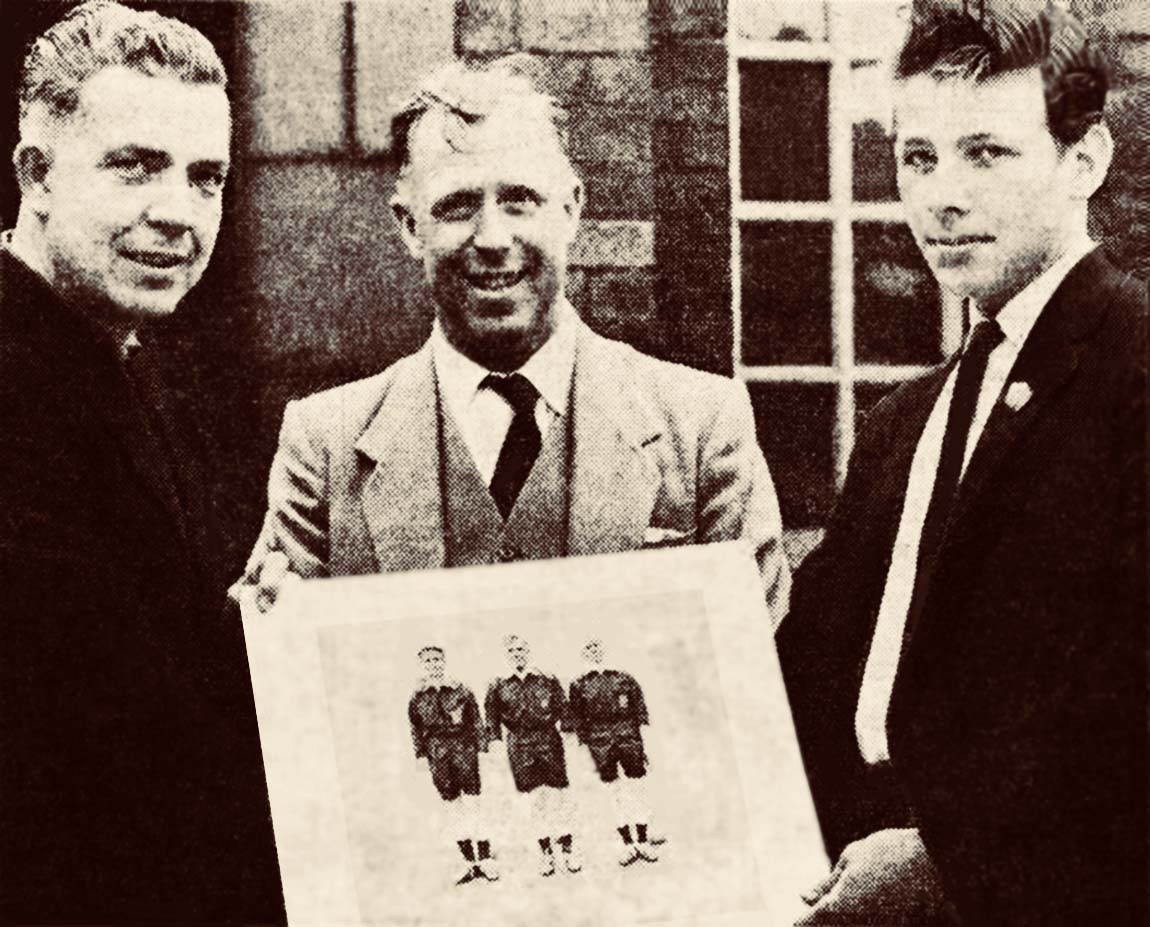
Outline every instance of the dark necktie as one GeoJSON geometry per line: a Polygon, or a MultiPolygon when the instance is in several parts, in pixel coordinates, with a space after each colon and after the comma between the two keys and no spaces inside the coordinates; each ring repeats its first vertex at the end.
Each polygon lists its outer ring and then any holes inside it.
{"type": "Polygon", "coordinates": [[[996,320],[990,319],[979,322],[972,332],[959,364],[955,385],[947,416],[946,426],[933,491],[923,526],[918,552],[915,587],[910,613],[914,614],[924,591],[930,571],[942,542],[957,492],[970,430],[990,354],[1004,337],[996,320]]]}
{"type": "Polygon", "coordinates": [[[488,375],[481,385],[496,392],[510,404],[514,414],[502,446],[490,487],[491,494],[502,517],[507,519],[540,451],[542,439],[535,417],[535,409],[539,393],[526,377],[517,372],[506,376],[488,375]]]}

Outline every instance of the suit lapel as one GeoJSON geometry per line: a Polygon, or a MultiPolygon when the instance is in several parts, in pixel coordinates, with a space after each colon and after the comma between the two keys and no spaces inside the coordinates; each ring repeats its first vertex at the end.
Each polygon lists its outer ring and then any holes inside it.
{"type": "Polygon", "coordinates": [[[360,494],[362,509],[381,571],[398,571],[441,567],[445,560],[443,526],[437,390],[430,346],[426,346],[399,369],[376,413],[354,445],[369,471],[360,494]]]}
{"type": "Polygon", "coordinates": [[[648,402],[635,387],[622,349],[597,336],[580,321],[577,339],[572,406],[574,437],[568,551],[575,555],[641,548],[662,478],[653,450],[661,437],[659,427],[642,412],[648,402]]]}
{"type": "Polygon", "coordinates": [[[1030,397],[1021,408],[1011,409],[1000,396],[994,406],[959,487],[958,496],[950,521],[948,537],[968,514],[987,483],[1003,463],[1010,449],[1035,422],[1059,390],[1075,374],[1086,339],[1097,327],[1106,309],[1106,302],[1097,298],[1099,276],[1111,268],[1097,249],[1076,265],[1039,316],[1011,371],[1008,384],[1023,383],[1030,389],[1030,397]]]}

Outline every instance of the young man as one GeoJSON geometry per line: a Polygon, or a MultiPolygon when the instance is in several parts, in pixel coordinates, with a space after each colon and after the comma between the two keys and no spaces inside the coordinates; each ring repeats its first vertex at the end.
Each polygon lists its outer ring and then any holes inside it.
{"type": "Polygon", "coordinates": [[[843,494],[822,546],[803,566],[778,644],[808,772],[834,868],[806,897],[812,908],[803,923],[927,923],[948,917],[969,925],[1137,924],[1146,923],[1146,287],[1112,267],[1087,234],[1087,202],[1105,179],[1113,146],[1102,115],[1107,86],[1105,64],[1078,23],[1056,4],[994,0],[970,5],[922,1],[896,65],[895,131],[899,184],[910,228],[939,282],[968,301],[971,329],[960,357],[926,378],[898,390],[873,412],[856,448],[843,494]]]}
{"type": "Polygon", "coordinates": [[[265,607],[273,601],[285,572],[313,576],[408,570],[630,550],[666,542],[694,543],[745,538],[760,558],[767,596],[777,618],[785,612],[789,582],[775,492],[756,440],[746,389],[732,381],[652,359],[594,334],[581,322],[565,297],[568,254],[579,224],[584,190],[566,153],[563,114],[554,99],[541,93],[506,58],[477,71],[455,64],[432,75],[393,122],[394,151],[401,168],[393,205],[400,233],[413,256],[422,262],[437,314],[427,346],[377,376],[289,404],[269,482],[269,512],[245,579],[265,607]]]}
{"type": "Polygon", "coordinates": [[[185,422],[177,422],[158,374],[146,327],[173,312],[204,271],[215,244],[229,159],[230,119],[223,66],[207,39],[183,23],[105,1],[81,5],[32,44],[24,63],[20,96],[20,141],[13,158],[21,190],[19,215],[0,252],[0,609],[4,622],[0,677],[0,917],[4,922],[282,922],[284,915],[244,644],[238,623],[226,615],[206,490],[185,422]]]}
{"type": "Polygon", "coordinates": [[[620,866],[628,866],[640,859],[654,863],[660,858],[648,834],[650,818],[649,804],[643,786],[648,764],[640,728],[649,723],[647,707],[641,687],[631,674],[603,666],[603,642],[595,637],[584,646],[582,653],[588,670],[569,685],[568,718],[580,742],[588,747],[600,779],[610,790],[623,847],[619,860],[620,866]]]}
{"type": "Polygon", "coordinates": [[[485,700],[485,713],[489,739],[502,742],[503,727],[508,728],[507,755],[517,792],[531,796],[531,822],[535,826],[541,851],[541,876],[552,876],[556,871],[552,839],[561,848],[564,867],[570,873],[580,872],[582,864],[574,845],[569,823],[570,812],[565,794],[569,784],[564,746],[558,727],[566,720],[566,702],[563,688],[556,677],[529,665],[530,646],[523,638],[510,634],[504,642],[512,673],[490,683],[485,700]]]}
{"type": "Polygon", "coordinates": [[[456,884],[465,884],[480,878],[495,882],[498,878],[488,839],[475,837],[478,821],[478,799],[481,789],[478,753],[487,749],[486,733],[474,693],[463,684],[445,677],[445,651],[435,644],[420,648],[418,655],[425,672],[409,701],[408,714],[416,759],[426,759],[436,789],[450,810],[458,847],[468,865],[456,884]]]}

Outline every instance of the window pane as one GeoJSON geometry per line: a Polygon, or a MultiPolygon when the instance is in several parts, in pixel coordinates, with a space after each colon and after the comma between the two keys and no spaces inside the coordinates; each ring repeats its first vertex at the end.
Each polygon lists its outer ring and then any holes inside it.
{"type": "Polygon", "coordinates": [[[853,135],[853,198],[857,201],[892,201],[898,198],[892,142],[888,130],[891,118],[891,92],[889,74],[877,62],[853,62],[851,68],[850,101],[853,135]]]}
{"type": "Polygon", "coordinates": [[[831,332],[831,226],[827,223],[799,223],[765,222],[742,224],[742,356],[744,363],[754,365],[801,364],[830,365],[832,361],[831,332]]]}
{"type": "Polygon", "coordinates": [[[789,529],[824,525],[834,502],[833,438],[837,387],[832,384],[784,384],[750,383],[749,388],[755,413],[758,437],[769,466],[779,496],[784,525],[789,529]]]}
{"type": "Polygon", "coordinates": [[[818,0],[731,0],[731,19],[736,35],[741,39],[756,41],[821,41],[826,39],[826,12],[824,4],[818,0]]]}
{"type": "Polygon", "coordinates": [[[828,65],[824,63],[741,61],[739,65],[740,81],[740,141],[742,197],[749,200],[794,201],[825,200],[829,197],[828,124],[828,65]]]}
{"type": "Polygon", "coordinates": [[[883,223],[856,223],[854,227],[856,358],[860,363],[881,364],[933,364],[941,361],[941,301],[938,286],[906,226],[883,223]]]}
{"type": "Polygon", "coordinates": [[[895,383],[855,383],[855,412],[856,430],[864,420],[867,414],[884,398],[896,389],[901,384],[895,383]]]}

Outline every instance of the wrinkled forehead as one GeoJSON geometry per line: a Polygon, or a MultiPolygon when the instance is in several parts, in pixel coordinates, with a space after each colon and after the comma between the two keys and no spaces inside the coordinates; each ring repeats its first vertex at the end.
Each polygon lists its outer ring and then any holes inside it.
{"type": "Polygon", "coordinates": [[[545,116],[533,112],[519,113],[508,105],[492,110],[490,115],[471,123],[458,114],[438,108],[429,111],[415,123],[410,140],[409,164],[405,173],[405,182],[424,195],[436,196],[457,187],[482,187],[523,184],[552,188],[572,183],[574,177],[570,163],[563,151],[553,126],[545,116]]]}
{"type": "Polygon", "coordinates": [[[1046,109],[1042,77],[1037,68],[1006,72],[980,81],[958,76],[938,78],[924,73],[894,82],[894,134],[898,141],[920,139],[942,145],[978,135],[1018,138],[1040,132],[1048,135],[1046,109]]]}

